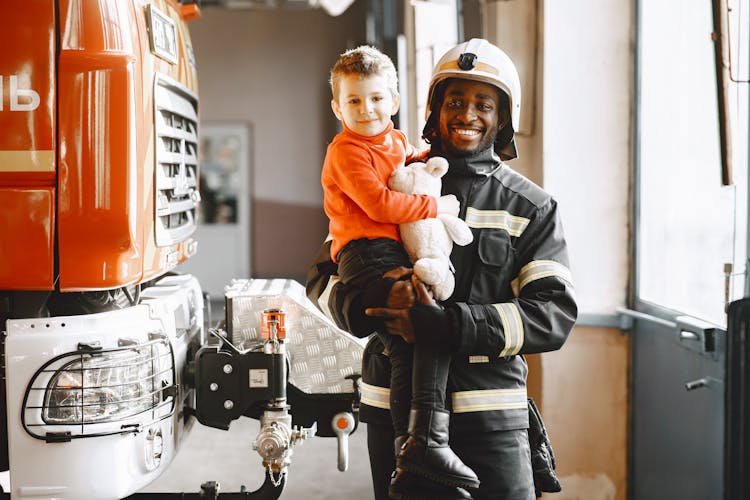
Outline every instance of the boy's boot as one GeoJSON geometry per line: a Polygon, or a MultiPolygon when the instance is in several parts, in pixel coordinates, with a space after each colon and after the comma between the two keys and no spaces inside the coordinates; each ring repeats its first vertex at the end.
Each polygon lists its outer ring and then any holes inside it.
{"type": "Polygon", "coordinates": [[[388,491],[389,497],[396,500],[472,500],[471,494],[463,488],[440,485],[428,479],[413,474],[402,469],[396,469],[392,475],[388,491]]]}
{"type": "Polygon", "coordinates": [[[467,488],[479,488],[479,479],[472,469],[466,466],[448,445],[449,439],[449,422],[450,416],[447,411],[434,409],[412,409],[410,413],[409,428],[409,436],[397,458],[397,466],[414,474],[422,476],[444,485],[467,488]]]}

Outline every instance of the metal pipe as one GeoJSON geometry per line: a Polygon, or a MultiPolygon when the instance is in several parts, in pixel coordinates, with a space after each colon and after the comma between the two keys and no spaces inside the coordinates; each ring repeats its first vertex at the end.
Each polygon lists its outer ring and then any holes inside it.
{"type": "Polygon", "coordinates": [[[723,14],[727,11],[726,0],[712,0],[713,22],[713,28],[712,39],[714,43],[715,65],[717,88],[717,97],[719,124],[721,160],[722,172],[722,185],[727,186],[733,184],[732,165],[732,144],[727,110],[729,99],[729,56],[727,44],[728,31],[729,27],[726,18],[723,14]]]}

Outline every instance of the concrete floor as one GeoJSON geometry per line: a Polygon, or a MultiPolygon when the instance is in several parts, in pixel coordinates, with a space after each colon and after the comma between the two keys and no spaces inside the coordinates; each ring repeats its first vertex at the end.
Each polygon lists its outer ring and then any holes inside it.
{"type": "MultiPolygon", "coordinates": [[[[265,479],[260,457],[251,445],[258,431],[258,421],[244,417],[233,422],[228,432],[203,426],[196,422],[186,442],[166,472],[142,492],[199,492],[201,483],[211,480],[220,482],[221,492],[238,492],[243,484],[249,492],[257,489],[265,479]]],[[[337,442],[335,438],[314,437],[295,446],[287,479],[281,499],[327,500],[367,500],[373,497],[366,443],[366,426],[362,425],[349,439],[349,466],[347,471],[341,473],[337,468],[337,442]]]]}
{"type": "MultiPolygon", "coordinates": [[[[212,480],[220,483],[220,492],[239,492],[242,485],[246,485],[247,491],[254,491],[261,485],[265,477],[261,465],[260,457],[251,445],[259,429],[258,420],[242,418],[231,424],[229,432],[203,426],[196,422],[176,458],[159,478],[141,491],[146,492],[200,492],[200,484],[212,480]]],[[[324,500],[367,500],[373,498],[366,443],[366,426],[363,425],[349,437],[349,466],[347,471],[341,473],[337,468],[337,439],[315,437],[295,446],[286,484],[279,499],[324,500]]],[[[0,474],[0,485],[9,492],[9,479],[7,471],[0,474]]]]}

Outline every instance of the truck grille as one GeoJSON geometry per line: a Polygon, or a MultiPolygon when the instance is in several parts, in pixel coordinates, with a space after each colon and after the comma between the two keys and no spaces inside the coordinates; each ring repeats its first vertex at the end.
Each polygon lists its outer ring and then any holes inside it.
{"type": "Polygon", "coordinates": [[[194,233],[196,227],[196,209],[200,199],[198,188],[198,130],[197,99],[194,94],[178,83],[164,77],[159,77],[156,82],[154,103],[155,115],[155,236],[157,246],[167,246],[183,241],[194,233]]]}

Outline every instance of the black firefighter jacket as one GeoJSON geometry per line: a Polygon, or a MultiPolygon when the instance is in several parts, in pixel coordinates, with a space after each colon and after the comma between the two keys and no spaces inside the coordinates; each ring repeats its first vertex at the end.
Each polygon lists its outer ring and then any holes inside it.
{"type": "MultiPolygon", "coordinates": [[[[528,424],[526,383],[527,365],[523,355],[555,350],[562,346],[575,322],[577,310],[562,225],[555,200],[538,186],[505,165],[490,151],[470,158],[451,160],[449,171],[443,178],[443,194],[454,194],[460,202],[460,216],[472,229],[474,241],[466,247],[454,246],[450,257],[455,269],[456,285],[452,297],[442,304],[450,314],[460,346],[452,358],[447,391],[447,403],[451,412],[451,432],[486,431],[526,428],[528,424]]],[[[372,332],[374,324],[363,317],[363,308],[383,306],[367,302],[362,291],[338,282],[334,265],[329,259],[329,241],[321,249],[308,277],[307,290],[309,298],[342,328],[362,337],[372,332]]],[[[388,424],[390,365],[382,344],[374,334],[368,342],[363,358],[361,419],[365,422],[388,424]]]]}

